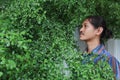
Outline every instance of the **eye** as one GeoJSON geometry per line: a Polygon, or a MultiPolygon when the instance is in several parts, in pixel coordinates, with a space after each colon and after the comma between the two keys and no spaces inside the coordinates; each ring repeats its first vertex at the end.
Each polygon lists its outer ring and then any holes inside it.
{"type": "Polygon", "coordinates": [[[87,28],[89,26],[85,24],[84,27],[87,28]]]}
{"type": "Polygon", "coordinates": [[[85,28],[88,26],[84,25],[85,28]]]}

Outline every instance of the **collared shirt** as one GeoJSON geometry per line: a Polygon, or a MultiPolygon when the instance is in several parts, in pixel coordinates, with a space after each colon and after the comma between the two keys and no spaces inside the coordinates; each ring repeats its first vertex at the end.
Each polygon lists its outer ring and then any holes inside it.
{"type": "MultiPolygon", "coordinates": [[[[93,54],[104,55],[106,55],[108,58],[108,62],[111,67],[112,68],[114,73],[116,77],[116,80],[120,80],[120,64],[118,60],[113,56],[105,49],[104,45],[101,44],[94,49],[92,51],[93,54]]],[[[94,63],[96,63],[98,61],[100,61],[98,60],[102,57],[98,56],[94,59],[94,63]]],[[[91,55],[90,53],[89,58],[91,55]]]]}

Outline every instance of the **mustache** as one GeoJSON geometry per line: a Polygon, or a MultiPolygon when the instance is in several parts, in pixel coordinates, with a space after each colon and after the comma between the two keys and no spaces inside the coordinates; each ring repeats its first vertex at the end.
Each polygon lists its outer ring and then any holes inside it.
{"type": "Polygon", "coordinates": [[[84,35],[84,34],[81,30],[79,33],[80,35],[84,35]]]}

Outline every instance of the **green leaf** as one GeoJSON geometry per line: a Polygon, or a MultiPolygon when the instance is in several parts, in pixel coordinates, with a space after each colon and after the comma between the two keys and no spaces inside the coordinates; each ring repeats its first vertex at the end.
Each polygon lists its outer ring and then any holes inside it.
{"type": "Polygon", "coordinates": [[[9,70],[10,69],[16,68],[16,63],[12,60],[8,60],[8,64],[7,62],[6,66],[9,70]]]}
{"type": "Polygon", "coordinates": [[[3,72],[0,72],[0,78],[3,74],[3,72]]]}

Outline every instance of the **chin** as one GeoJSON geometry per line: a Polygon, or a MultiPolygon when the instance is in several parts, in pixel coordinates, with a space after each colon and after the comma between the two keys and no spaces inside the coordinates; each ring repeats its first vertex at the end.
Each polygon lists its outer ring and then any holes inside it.
{"type": "Polygon", "coordinates": [[[88,39],[81,37],[80,36],[80,40],[84,41],[88,40],[88,39]]]}
{"type": "Polygon", "coordinates": [[[85,39],[81,38],[80,39],[80,40],[85,41],[85,39]]]}

